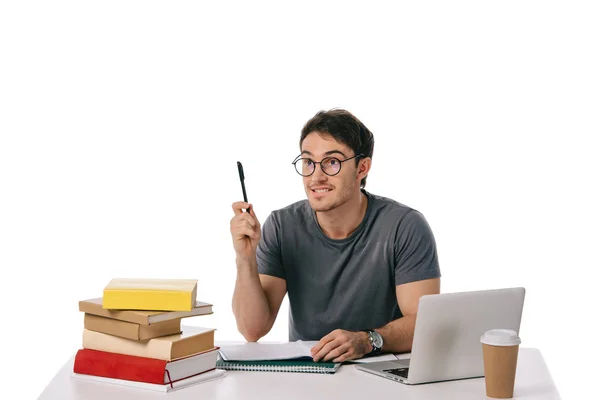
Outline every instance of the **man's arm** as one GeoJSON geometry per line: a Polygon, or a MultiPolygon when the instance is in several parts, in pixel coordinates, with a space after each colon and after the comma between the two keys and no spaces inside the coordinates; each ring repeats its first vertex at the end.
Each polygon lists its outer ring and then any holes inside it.
{"type": "MultiPolygon", "coordinates": [[[[396,286],[396,297],[403,317],[395,320],[382,327],[374,330],[381,334],[384,340],[382,351],[396,353],[407,352],[411,350],[419,299],[423,295],[440,293],[440,277],[403,284],[396,286]]],[[[369,343],[368,334],[364,332],[352,332],[338,329],[325,336],[310,350],[314,360],[341,362],[362,357],[371,352],[372,347],[369,343]]]]}
{"type": "Polygon", "coordinates": [[[261,240],[261,228],[252,206],[244,202],[237,202],[232,205],[234,216],[231,221],[230,226],[234,248],[236,254],[237,276],[232,302],[232,306],[238,329],[247,341],[255,342],[270,331],[276,318],[287,289],[285,279],[258,273],[257,258],[257,247],[261,240]],[[244,208],[249,212],[243,212],[244,208]]]}
{"type": "Polygon", "coordinates": [[[406,352],[411,350],[419,298],[424,295],[440,293],[440,277],[435,240],[432,232],[423,215],[414,210],[406,214],[398,228],[394,245],[396,265],[395,270],[396,298],[403,317],[375,330],[383,336],[384,342],[383,350],[390,352],[406,352]],[[406,283],[406,277],[419,277],[419,280],[406,283]]]}
{"type": "Polygon", "coordinates": [[[396,286],[396,295],[399,306],[403,316],[378,329],[373,329],[381,334],[384,340],[384,345],[381,351],[396,353],[402,353],[411,351],[419,300],[421,296],[429,294],[440,294],[440,278],[435,278],[419,281],[396,286]]]}
{"type": "Polygon", "coordinates": [[[255,342],[268,333],[271,329],[276,318],[286,292],[286,280],[268,275],[258,274],[256,261],[236,260],[237,268],[237,276],[233,298],[233,311],[236,318],[238,330],[248,342],[255,342]]]}

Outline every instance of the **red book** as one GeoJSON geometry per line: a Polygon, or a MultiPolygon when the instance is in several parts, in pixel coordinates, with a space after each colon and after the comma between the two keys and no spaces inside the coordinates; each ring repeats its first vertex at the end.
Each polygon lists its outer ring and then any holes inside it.
{"type": "Polygon", "coordinates": [[[81,349],[76,354],[73,371],[78,374],[83,374],[132,381],[159,384],[168,384],[215,369],[218,355],[218,348],[214,348],[208,351],[192,355],[188,357],[171,361],[120,354],[88,349],[81,349]]]}

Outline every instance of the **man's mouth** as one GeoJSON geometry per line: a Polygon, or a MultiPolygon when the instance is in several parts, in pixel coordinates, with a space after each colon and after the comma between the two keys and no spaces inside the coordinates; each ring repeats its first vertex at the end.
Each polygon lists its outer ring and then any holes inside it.
{"type": "Polygon", "coordinates": [[[312,188],[311,190],[316,193],[326,193],[332,190],[328,188],[312,188]]]}

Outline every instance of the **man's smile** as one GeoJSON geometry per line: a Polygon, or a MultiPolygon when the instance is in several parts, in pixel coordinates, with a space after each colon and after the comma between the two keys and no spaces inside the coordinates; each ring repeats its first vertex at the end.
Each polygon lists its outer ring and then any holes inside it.
{"type": "Polygon", "coordinates": [[[311,187],[310,189],[314,194],[319,195],[323,195],[331,191],[332,189],[333,188],[325,187],[311,187]]]}

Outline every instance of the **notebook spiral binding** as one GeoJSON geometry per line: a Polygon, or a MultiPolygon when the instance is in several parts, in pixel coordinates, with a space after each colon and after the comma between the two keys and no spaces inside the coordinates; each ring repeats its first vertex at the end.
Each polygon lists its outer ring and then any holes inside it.
{"type": "Polygon", "coordinates": [[[299,362],[290,361],[288,362],[255,362],[247,361],[243,362],[227,361],[219,359],[215,368],[229,370],[252,371],[277,372],[317,373],[326,374],[331,374],[336,372],[340,364],[329,363],[325,365],[319,365],[319,363],[299,362]]]}

